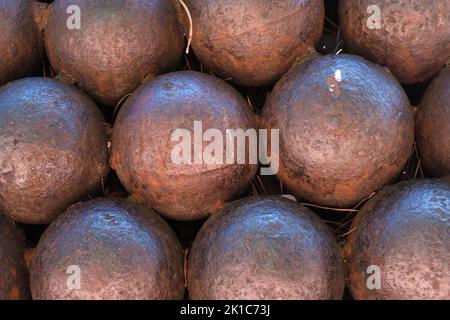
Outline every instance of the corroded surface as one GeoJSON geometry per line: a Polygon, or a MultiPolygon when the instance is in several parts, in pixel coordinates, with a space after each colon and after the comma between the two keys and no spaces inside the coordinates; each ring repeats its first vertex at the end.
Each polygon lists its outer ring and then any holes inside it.
{"type": "Polygon", "coordinates": [[[425,180],[404,183],[389,187],[368,202],[358,214],[353,223],[354,232],[350,234],[346,249],[349,284],[353,297],[357,299],[450,299],[450,183],[443,180],[425,180]],[[366,284],[368,277],[367,268],[372,265],[380,267],[381,288],[377,290],[369,290],[366,284]]]}
{"type": "Polygon", "coordinates": [[[377,63],[389,67],[401,83],[415,83],[427,80],[437,73],[442,66],[450,59],[450,2],[446,0],[425,1],[421,0],[380,0],[375,2],[371,0],[354,1],[350,0],[341,0],[339,6],[341,27],[347,48],[353,53],[363,56],[377,63]],[[378,5],[380,9],[381,24],[379,29],[369,29],[368,20],[373,18],[374,12],[366,13],[370,5],[378,5]]]}
{"type": "Polygon", "coordinates": [[[115,105],[121,98],[135,89],[147,78],[164,72],[176,66],[182,54],[184,41],[182,33],[179,26],[176,12],[170,1],[162,0],[154,0],[138,1],[130,0],[96,1],[74,0],[55,0],[45,33],[46,47],[51,63],[55,71],[74,81],[82,88],[98,101],[107,105],[115,105]],[[69,16],[66,11],[70,4],[80,6],[81,14],[81,29],[69,30],[66,25],[69,16]]]}
{"type": "Polygon", "coordinates": [[[98,186],[109,170],[108,152],[106,144],[106,133],[103,125],[104,119],[97,107],[89,98],[73,88],[57,81],[43,78],[28,78],[9,83],[0,89],[0,211],[16,221],[33,224],[44,224],[49,223],[70,205],[77,201],[98,186]]]}
{"type": "Polygon", "coordinates": [[[329,55],[309,62],[286,75],[275,87],[269,98],[263,111],[264,123],[267,128],[280,129],[280,168],[278,176],[282,182],[298,196],[318,204],[343,207],[351,206],[369,195],[375,190],[388,183],[400,173],[410,154],[414,136],[414,125],[413,112],[405,93],[394,77],[381,68],[359,57],[347,55],[329,55]]]}
{"type": "Polygon", "coordinates": [[[151,209],[119,199],[100,199],[73,206],[56,220],[44,234],[39,244],[30,269],[31,287],[33,299],[151,299],[182,299],[184,292],[183,255],[181,247],[172,231],[164,221],[151,209]],[[67,284],[70,276],[65,272],[71,266],[79,266],[80,284],[79,289],[70,289],[67,284]]]}
{"type": "Polygon", "coordinates": [[[228,205],[221,213],[210,218],[200,231],[193,245],[188,265],[188,287],[190,299],[342,299],[344,287],[344,269],[335,239],[320,218],[308,209],[290,200],[279,197],[254,197],[237,201],[228,205]]]}
{"type": "Polygon", "coordinates": [[[205,66],[224,79],[231,78],[234,83],[246,86],[259,86],[271,84],[280,78],[284,73],[288,71],[295,59],[302,55],[318,41],[322,33],[324,20],[324,7],[323,0],[296,0],[292,1],[280,0],[273,1],[257,0],[230,0],[226,1],[198,0],[188,0],[186,3],[192,15],[193,21],[193,41],[192,45],[196,55],[205,66]]]}
{"type": "Polygon", "coordinates": [[[416,115],[416,126],[417,142],[423,166],[427,172],[436,177],[442,177],[450,174],[450,66],[441,71],[439,75],[432,83],[426,92],[416,115]]]}
{"type": "MultiPolygon", "coordinates": [[[[158,77],[142,87],[128,99],[119,114],[113,131],[113,166],[123,184],[136,200],[148,202],[159,212],[171,218],[179,220],[192,220],[204,218],[221,208],[225,202],[231,200],[247,189],[256,173],[257,165],[227,164],[196,164],[194,160],[202,157],[202,153],[196,153],[194,146],[194,121],[202,121],[203,132],[209,129],[218,129],[225,139],[227,129],[241,129],[256,128],[254,117],[245,101],[233,88],[223,81],[205,74],[193,72],[176,72],[158,77]],[[172,153],[179,140],[171,141],[172,133],[177,129],[186,129],[191,133],[192,143],[188,142],[192,149],[191,163],[185,164],[174,163],[172,153]]],[[[203,142],[204,149],[211,142],[203,142]]]]}
{"type": "Polygon", "coordinates": [[[0,87],[8,82],[22,77],[28,75],[39,66],[41,55],[41,47],[38,30],[34,21],[32,2],[31,0],[5,0],[0,2],[0,63],[0,87]]]}
{"type": "Polygon", "coordinates": [[[0,300],[13,300],[26,299],[30,297],[29,290],[28,277],[24,260],[23,259],[23,240],[14,226],[13,223],[0,214],[0,300]]]}

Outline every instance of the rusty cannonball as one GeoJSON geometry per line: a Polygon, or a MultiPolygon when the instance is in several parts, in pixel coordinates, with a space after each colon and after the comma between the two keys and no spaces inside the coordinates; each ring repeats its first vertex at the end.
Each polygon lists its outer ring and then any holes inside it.
{"type": "Polygon", "coordinates": [[[436,177],[442,177],[450,174],[450,66],[442,70],[429,87],[426,92],[416,115],[416,130],[417,142],[423,166],[427,172],[436,177]]]}
{"type": "Polygon", "coordinates": [[[340,0],[339,5],[340,25],[347,49],[352,53],[363,56],[372,61],[388,67],[400,82],[408,84],[425,81],[433,77],[450,58],[450,2],[446,0],[425,1],[421,0],[380,0],[375,2],[371,0],[340,0]]]}
{"type": "Polygon", "coordinates": [[[450,299],[450,181],[440,180],[418,180],[406,182],[386,188],[367,203],[357,215],[352,226],[353,231],[350,235],[345,249],[349,279],[349,286],[354,299],[450,299]]]}
{"type": "MultiPolygon", "coordinates": [[[[113,156],[112,165],[124,185],[136,201],[142,201],[150,204],[160,213],[175,220],[194,220],[204,218],[222,208],[225,202],[232,200],[247,190],[256,173],[257,165],[246,160],[244,164],[240,164],[235,160],[228,164],[226,156],[234,150],[226,147],[229,136],[228,130],[244,130],[256,128],[254,116],[244,99],[227,83],[215,77],[201,73],[186,71],[171,73],[155,78],[139,89],[128,99],[118,115],[114,128],[112,142],[113,156]],[[222,147],[214,151],[210,148],[215,142],[222,143],[222,147]],[[208,136],[210,132],[218,133],[221,137],[208,136]]],[[[242,152],[248,159],[248,149],[242,152]]]]}
{"type": "Polygon", "coordinates": [[[56,80],[41,78],[28,78],[9,83],[0,89],[0,211],[15,221],[31,224],[48,224],[70,205],[80,200],[90,192],[95,190],[109,171],[109,158],[103,117],[94,103],[86,96],[77,90],[56,80]]]}
{"type": "Polygon", "coordinates": [[[278,177],[296,196],[320,205],[347,207],[355,204],[390,182],[401,172],[411,152],[414,138],[414,123],[413,110],[401,86],[386,70],[359,57],[348,55],[328,55],[308,62],[291,71],[276,85],[263,110],[264,125],[267,129],[280,129],[279,166],[278,177]]]}
{"type": "Polygon", "coordinates": [[[146,300],[183,299],[185,285],[184,276],[184,256],[181,246],[172,230],[152,209],[121,199],[96,199],[72,206],[46,230],[38,245],[30,270],[31,291],[34,299],[81,300],[146,300]]]}
{"type": "Polygon", "coordinates": [[[28,75],[36,69],[40,62],[41,58],[41,52],[40,35],[34,19],[33,10],[33,1],[29,0],[5,0],[0,2],[0,75],[0,87],[8,82],[22,77],[28,75]]]}
{"type": "Polygon", "coordinates": [[[54,0],[45,33],[45,45],[52,65],[56,72],[76,83],[97,101],[107,105],[114,105],[126,95],[133,91],[148,78],[164,72],[177,66],[182,55],[184,43],[183,34],[179,25],[176,11],[171,1],[163,0],[154,0],[138,1],[130,0],[96,1],[74,0],[54,0]]]}
{"type": "Polygon", "coordinates": [[[28,276],[24,260],[24,253],[23,240],[21,236],[14,226],[12,222],[0,214],[0,300],[10,300],[29,299],[29,289],[28,276]]]}
{"type": "Polygon", "coordinates": [[[289,300],[306,299],[342,299],[344,287],[344,268],[336,241],[326,225],[312,211],[291,200],[274,196],[259,196],[236,201],[226,206],[222,212],[211,217],[202,228],[194,242],[188,263],[188,286],[190,298],[196,300],[277,299],[289,300]]]}
{"type": "Polygon", "coordinates": [[[280,78],[284,73],[288,71],[296,59],[308,52],[319,40],[323,31],[324,15],[324,5],[323,0],[297,0],[293,1],[281,0],[272,1],[258,0],[230,0],[226,1],[204,0],[189,0],[185,2],[192,16],[193,28],[193,39],[192,46],[201,63],[216,74],[224,79],[229,79],[236,84],[253,87],[271,84],[280,78]]]}

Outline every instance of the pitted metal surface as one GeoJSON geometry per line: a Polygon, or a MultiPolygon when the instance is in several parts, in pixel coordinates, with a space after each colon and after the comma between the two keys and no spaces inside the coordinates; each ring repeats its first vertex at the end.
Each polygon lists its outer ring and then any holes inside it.
{"type": "Polygon", "coordinates": [[[24,251],[23,247],[24,243],[23,238],[14,226],[12,222],[0,214],[0,300],[12,300],[27,299],[30,297],[29,288],[28,275],[23,257],[24,257],[24,251]]]}
{"type": "Polygon", "coordinates": [[[411,84],[426,81],[433,77],[450,58],[450,2],[446,0],[425,1],[421,0],[382,0],[378,1],[366,0],[359,1],[347,0],[340,0],[339,5],[340,25],[344,38],[346,47],[353,53],[363,56],[372,61],[389,68],[401,83],[411,84]],[[380,22],[379,26],[374,24],[380,22]]]}
{"type": "Polygon", "coordinates": [[[73,206],[56,220],[46,231],[39,243],[30,269],[31,287],[33,299],[96,299],[107,300],[124,299],[128,300],[175,299],[183,298],[185,285],[183,269],[183,253],[179,243],[169,226],[151,209],[120,199],[98,199],[73,206]],[[67,271],[70,266],[77,266],[80,278],[79,286],[75,288],[68,286],[70,275],[67,271]]]}
{"type": "Polygon", "coordinates": [[[401,172],[411,152],[414,138],[414,123],[413,110],[404,91],[394,77],[382,68],[359,57],[341,54],[324,56],[310,61],[292,70],[279,81],[270,95],[263,111],[264,126],[269,129],[280,129],[280,169],[277,177],[297,196],[317,204],[330,206],[347,207],[355,204],[369,195],[377,189],[389,183],[401,172]]]}
{"type": "Polygon", "coordinates": [[[201,229],[193,245],[188,264],[188,286],[190,298],[211,300],[260,299],[342,299],[344,287],[344,268],[336,241],[327,227],[313,212],[297,203],[281,197],[264,197],[260,196],[240,200],[227,205],[221,213],[210,218],[201,229]]]}
{"type": "Polygon", "coordinates": [[[1,32],[0,37],[0,87],[10,81],[29,75],[39,67],[41,63],[41,57],[42,45],[40,41],[40,35],[34,20],[32,1],[28,0],[5,0],[0,2],[0,28],[1,32]]]}
{"type": "Polygon", "coordinates": [[[349,236],[345,251],[351,292],[355,299],[450,299],[450,184],[448,180],[418,180],[403,183],[388,187],[368,202],[358,214],[352,225],[353,232],[349,236]],[[369,288],[367,284],[368,277],[372,275],[378,277],[381,283],[379,288],[369,288]],[[379,274],[367,274],[367,268],[373,265],[379,268],[379,274]]]}
{"type": "Polygon", "coordinates": [[[74,0],[56,0],[52,5],[52,9],[45,32],[45,45],[52,65],[56,72],[73,81],[97,101],[114,107],[125,95],[130,93],[149,78],[165,72],[177,66],[182,55],[183,49],[183,34],[179,25],[176,11],[171,2],[166,0],[154,0],[138,1],[130,0],[96,1],[74,0]],[[80,29],[69,29],[66,25],[69,17],[66,11],[68,7],[74,5],[80,8],[80,29]]]}
{"type": "Polygon", "coordinates": [[[48,224],[58,215],[65,211],[68,206],[80,200],[90,192],[98,188],[109,171],[109,156],[103,116],[94,103],[86,96],[74,88],[51,79],[41,78],[27,78],[9,83],[0,89],[0,211],[15,221],[31,224],[48,224]]]}
{"type": "Polygon", "coordinates": [[[208,68],[223,79],[229,79],[236,84],[253,87],[272,84],[288,71],[296,59],[309,51],[320,38],[323,30],[324,18],[324,5],[323,0],[296,0],[292,1],[278,0],[273,1],[255,0],[242,1],[238,0],[224,1],[200,0],[189,0],[185,1],[193,18],[193,48],[200,61],[208,68]]]}
{"type": "Polygon", "coordinates": [[[428,173],[435,177],[442,177],[450,174],[450,67],[446,67],[441,72],[433,81],[425,93],[417,112],[416,117],[416,130],[417,142],[423,166],[428,173]]]}
{"type": "MultiPolygon", "coordinates": [[[[241,129],[245,131],[256,127],[254,116],[244,99],[226,82],[206,74],[186,71],[167,74],[154,79],[142,87],[129,98],[118,115],[113,132],[113,159],[112,164],[123,184],[136,200],[151,204],[157,211],[170,218],[178,220],[194,220],[204,218],[222,208],[224,204],[238,196],[249,187],[256,173],[257,165],[247,164],[226,164],[226,142],[224,146],[223,163],[195,163],[195,159],[204,157],[202,152],[195,152],[194,139],[194,121],[201,121],[203,130],[200,134],[200,140],[207,129],[218,129],[225,139],[228,129],[241,129]],[[172,154],[179,141],[172,141],[172,134],[178,129],[187,129],[192,140],[187,142],[191,149],[189,163],[181,164],[175,163],[172,154]]],[[[202,141],[201,145],[206,148],[210,142],[202,141]]]]}

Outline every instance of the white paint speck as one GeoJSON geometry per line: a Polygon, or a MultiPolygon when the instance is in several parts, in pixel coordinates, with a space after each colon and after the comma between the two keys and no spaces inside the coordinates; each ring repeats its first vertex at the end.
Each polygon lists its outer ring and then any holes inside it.
{"type": "Polygon", "coordinates": [[[342,74],[341,70],[337,69],[334,74],[334,77],[337,82],[341,82],[342,80],[342,74]]]}
{"type": "Polygon", "coordinates": [[[297,202],[297,198],[296,200],[295,196],[289,194],[285,194],[281,196],[283,197],[290,200],[297,202]]]}

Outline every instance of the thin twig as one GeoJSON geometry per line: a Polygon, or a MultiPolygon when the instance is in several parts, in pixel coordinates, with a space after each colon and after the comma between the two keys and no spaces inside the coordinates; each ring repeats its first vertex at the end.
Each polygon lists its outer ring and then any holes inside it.
{"type": "Polygon", "coordinates": [[[415,142],[414,152],[416,156],[417,160],[418,158],[419,163],[418,167],[422,178],[425,176],[421,163],[422,162],[421,159],[418,149],[417,145],[415,142]]]}
{"type": "Polygon", "coordinates": [[[417,179],[418,173],[421,166],[421,159],[419,159],[418,162],[415,172],[414,177],[412,178],[417,179]]]}
{"type": "Polygon", "coordinates": [[[363,203],[372,198],[376,193],[377,192],[372,192],[370,195],[360,201],[353,209],[355,209],[355,210],[360,207],[363,203]]]}
{"type": "Polygon", "coordinates": [[[186,4],[185,4],[183,0],[178,0],[181,5],[184,9],[188,17],[190,25],[189,33],[188,37],[188,41],[186,50],[186,54],[189,54],[190,48],[192,42],[193,34],[193,23],[191,14],[186,4]]]}
{"type": "Polygon", "coordinates": [[[253,112],[255,111],[253,105],[249,96],[247,94],[247,100],[248,104],[253,112]]]}
{"type": "Polygon", "coordinates": [[[339,26],[328,18],[328,17],[325,16],[326,21],[330,23],[333,27],[338,28],[339,26]]]}
{"type": "Polygon", "coordinates": [[[260,177],[261,176],[256,176],[257,179],[262,189],[264,195],[267,195],[267,193],[263,183],[260,177]]]}
{"type": "Polygon", "coordinates": [[[340,237],[345,237],[354,232],[356,228],[356,226],[352,228],[352,229],[345,233],[340,235],[340,237]]]}
{"type": "Polygon", "coordinates": [[[189,255],[189,249],[185,249],[184,254],[184,268],[185,284],[185,288],[189,287],[188,286],[187,268],[187,264],[189,255]]]}
{"type": "Polygon", "coordinates": [[[193,71],[192,70],[188,57],[185,55],[184,55],[187,66],[189,71],[193,71]]]}
{"type": "Polygon", "coordinates": [[[321,209],[334,211],[341,212],[357,212],[360,210],[350,209],[345,209],[337,208],[322,206],[306,203],[300,203],[303,205],[308,207],[312,207],[321,209]]]}
{"type": "Polygon", "coordinates": [[[121,106],[122,104],[125,100],[127,98],[132,94],[130,93],[127,94],[119,100],[119,101],[116,105],[114,109],[113,115],[113,119],[115,119],[117,112],[117,111],[121,106]]]}
{"type": "Polygon", "coordinates": [[[107,196],[105,188],[104,180],[102,177],[101,182],[102,192],[104,197],[105,197],[107,196]]]}

